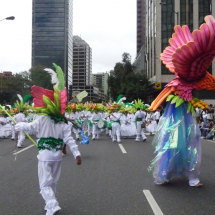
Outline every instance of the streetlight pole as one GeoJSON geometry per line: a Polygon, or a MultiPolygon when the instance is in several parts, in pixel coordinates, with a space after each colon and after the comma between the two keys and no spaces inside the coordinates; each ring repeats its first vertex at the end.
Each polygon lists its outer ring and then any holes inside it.
{"type": "Polygon", "coordinates": [[[180,24],[179,21],[179,12],[175,12],[176,11],[172,10],[172,8],[168,6],[169,5],[165,2],[160,2],[160,5],[164,5],[171,9],[172,11],[173,12],[176,14],[177,18],[177,23],[175,24],[179,25],[180,24]]]}
{"type": "Polygon", "coordinates": [[[0,20],[0,21],[7,20],[14,20],[16,18],[13,16],[9,16],[11,17],[7,17],[5,18],[0,20]]]}

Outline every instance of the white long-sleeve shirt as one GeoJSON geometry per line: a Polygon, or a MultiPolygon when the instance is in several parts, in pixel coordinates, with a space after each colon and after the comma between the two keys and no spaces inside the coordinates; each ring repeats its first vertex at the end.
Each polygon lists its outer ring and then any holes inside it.
{"type": "MultiPolygon", "coordinates": [[[[77,146],[75,141],[71,135],[71,131],[70,126],[65,123],[55,123],[47,116],[41,116],[41,117],[30,123],[21,122],[16,124],[15,126],[15,130],[18,131],[23,130],[28,131],[30,130],[35,132],[36,133],[38,138],[46,138],[51,137],[57,139],[62,139],[64,143],[68,145],[75,158],[80,155],[80,153],[77,146]]],[[[37,157],[39,161],[61,161],[62,159],[62,155],[61,150],[56,151],[56,149],[49,150],[45,149],[43,150],[39,150],[39,153],[37,157]]]]}
{"type": "Polygon", "coordinates": [[[110,115],[110,120],[114,122],[116,121],[120,121],[120,119],[122,115],[122,114],[118,112],[115,112],[110,115]]]}
{"type": "Polygon", "coordinates": [[[101,117],[100,113],[93,113],[91,119],[92,123],[101,119],[101,117]]]}
{"type": "Polygon", "coordinates": [[[145,121],[146,113],[142,111],[138,110],[135,114],[135,120],[136,122],[137,118],[142,119],[142,121],[145,121]]]}

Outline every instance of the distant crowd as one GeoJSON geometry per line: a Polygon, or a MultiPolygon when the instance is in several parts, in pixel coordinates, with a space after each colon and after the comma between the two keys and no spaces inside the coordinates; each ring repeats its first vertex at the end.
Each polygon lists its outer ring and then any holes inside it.
{"type": "Polygon", "coordinates": [[[209,106],[208,104],[208,108],[207,110],[203,110],[199,108],[197,108],[195,109],[195,113],[194,117],[196,117],[197,123],[198,124],[201,131],[201,138],[206,139],[208,139],[215,140],[215,116],[214,112],[215,106],[214,107],[211,103],[209,106]]]}

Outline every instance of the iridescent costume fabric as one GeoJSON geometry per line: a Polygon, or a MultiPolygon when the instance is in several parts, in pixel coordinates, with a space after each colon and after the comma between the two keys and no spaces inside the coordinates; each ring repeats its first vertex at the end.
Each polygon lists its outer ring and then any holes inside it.
{"type": "Polygon", "coordinates": [[[153,172],[153,176],[156,184],[162,184],[167,182],[175,176],[186,176],[189,178],[197,177],[199,173],[199,169],[201,162],[201,155],[200,132],[199,128],[197,125],[195,118],[192,117],[191,113],[187,113],[187,105],[184,103],[175,109],[175,104],[172,104],[169,102],[166,107],[163,115],[158,125],[157,130],[152,143],[155,147],[156,157],[152,161],[149,170],[153,172]]]}

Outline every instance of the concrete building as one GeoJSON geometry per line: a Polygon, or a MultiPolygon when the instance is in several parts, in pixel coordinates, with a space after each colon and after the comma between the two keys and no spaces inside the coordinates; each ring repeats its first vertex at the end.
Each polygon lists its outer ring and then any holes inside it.
{"type": "MultiPolygon", "coordinates": [[[[160,55],[167,46],[169,46],[168,40],[171,38],[174,31],[174,26],[178,24],[183,25],[188,25],[191,31],[198,29],[201,24],[204,23],[204,17],[211,14],[215,16],[215,0],[170,0],[156,1],[146,0],[146,42],[146,53],[145,57],[146,61],[146,71],[148,77],[152,83],[150,93],[148,97],[148,102],[154,101],[154,99],[167,83],[171,81],[176,75],[171,74],[167,68],[161,63],[160,59],[160,55]]],[[[198,98],[203,99],[207,102],[211,102],[211,99],[215,99],[215,96],[210,92],[201,91],[196,94],[198,94],[198,98]]],[[[215,76],[215,61],[213,61],[212,66],[207,70],[215,76]]]]}
{"type": "Polygon", "coordinates": [[[7,78],[13,77],[13,75],[11,71],[4,71],[0,73],[0,77],[7,78]]]}
{"type": "Polygon", "coordinates": [[[104,101],[107,101],[108,99],[108,79],[109,75],[106,71],[106,73],[102,73],[92,74],[92,85],[97,87],[99,90],[99,94],[100,98],[104,101]]]}
{"type": "Polygon", "coordinates": [[[91,73],[92,75],[92,50],[87,42],[84,41],[81,37],[77,36],[73,36],[73,64],[72,85],[72,95],[74,96],[81,92],[85,90],[88,92],[88,97],[83,100],[84,101],[94,101],[98,99],[98,95],[99,93],[98,89],[94,86],[92,86],[91,73]]]}
{"type": "Polygon", "coordinates": [[[73,78],[72,85],[74,89],[76,89],[82,87],[86,85],[90,85],[91,84],[92,64],[92,50],[89,45],[89,44],[84,41],[83,39],[78,36],[74,36],[73,39],[73,71],[72,80],[73,78]]]}
{"type": "Polygon", "coordinates": [[[32,5],[33,9],[32,16],[32,66],[41,65],[49,68],[53,68],[53,62],[60,66],[64,72],[66,80],[66,84],[68,91],[68,95],[70,98],[71,94],[70,90],[72,83],[72,62],[73,58],[72,55],[73,47],[72,49],[73,41],[72,43],[73,36],[72,32],[73,28],[73,23],[72,19],[73,11],[73,0],[33,0],[32,5]]]}

